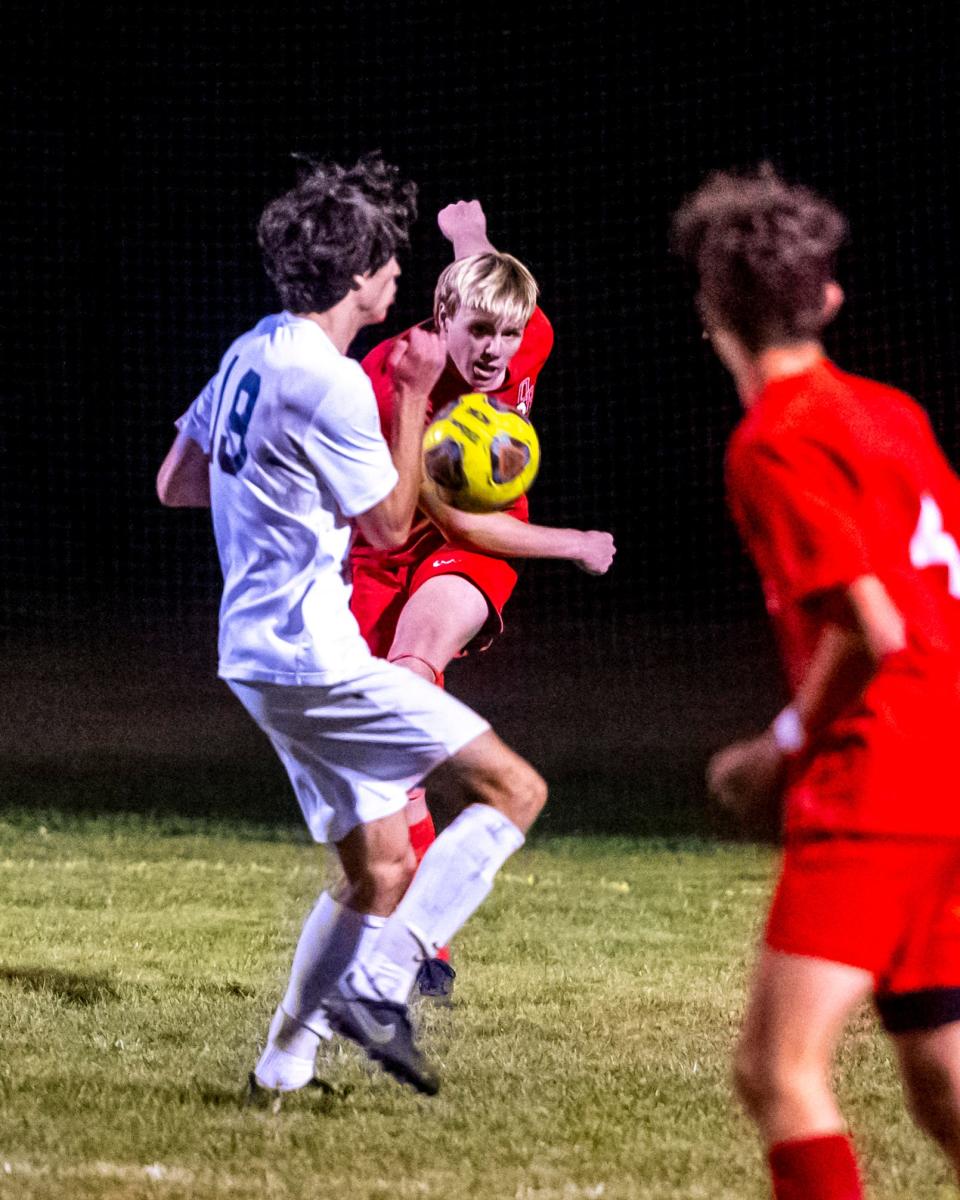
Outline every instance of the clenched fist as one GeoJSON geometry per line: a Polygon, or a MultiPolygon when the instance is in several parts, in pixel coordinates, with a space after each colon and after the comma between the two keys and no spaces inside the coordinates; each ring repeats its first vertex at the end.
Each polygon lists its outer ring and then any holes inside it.
{"type": "Polygon", "coordinates": [[[405,393],[420,396],[428,396],[442,371],[446,361],[446,343],[444,335],[415,327],[396,343],[389,357],[387,366],[394,383],[398,397],[405,393]]]}
{"type": "Polygon", "coordinates": [[[456,259],[476,253],[483,253],[492,250],[487,234],[486,216],[480,202],[475,200],[461,200],[443,207],[438,214],[438,225],[442,233],[453,245],[456,259]]]}
{"type": "Polygon", "coordinates": [[[583,571],[592,575],[603,575],[610,569],[616,551],[612,534],[601,531],[584,531],[582,535],[580,553],[573,561],[583,571]]]}

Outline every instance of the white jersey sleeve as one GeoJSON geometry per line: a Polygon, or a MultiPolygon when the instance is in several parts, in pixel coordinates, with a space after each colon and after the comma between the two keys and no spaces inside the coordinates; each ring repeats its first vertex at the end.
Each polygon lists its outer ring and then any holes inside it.
{"type": "Polygon", "coordinates": [[[187,410],[175,423],[178,431],[199,445],[206,455],[210,456],[215,386],[218,376],[214,376],[208,382],[187,410]]]}
{"type": "MultiPolygon", "coordinates": [[[[330,490],[343,514],[349,518],[365,513],[389,495],[397,484],[399,477],[381,430],[378,410],[372,386],[359,364],[343,359],[342,369],[315,409],[305,433],[303,450],[311,465],[330,490]]],[[[314,381],[306,373],[302,378],[304,387],[310,387],[314,381]]]]}

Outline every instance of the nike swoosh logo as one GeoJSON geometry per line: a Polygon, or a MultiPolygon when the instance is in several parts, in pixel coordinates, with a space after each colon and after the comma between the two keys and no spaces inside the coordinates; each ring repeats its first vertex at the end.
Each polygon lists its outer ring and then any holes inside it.
{"type": "Polygon", "coordinates": [[[388,1044],[394,1037],[397,1030],[395,1024],[382,1025],[369,1015],[362,1004],[355,1002],[352,1008],[352,1015],[357,1024],[361,1027],[365,1035],[373,1042],[380,1045],[388,1044]]]}
{"type": "Polygon", "coordinates": [[[451,559],[449,560],[434,560],[432,564],[433,567],[438,567],[444,565],[450,565],[455,564],[456,560],[451,559]]]}

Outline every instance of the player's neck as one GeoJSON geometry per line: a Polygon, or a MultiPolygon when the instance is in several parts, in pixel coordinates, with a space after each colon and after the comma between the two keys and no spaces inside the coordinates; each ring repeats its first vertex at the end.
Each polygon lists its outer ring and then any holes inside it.
{"type": "Polygon", "coordinates": [[[350,345],[364,324],[361,314],[351,306],[342,302],[321,313],[310,312],[297,314],[303,318],[311,321],[321,328],[341,354],[346,355],[350,345]]]}
{"type": "Polygon", "coordinates": [[[824,357],[823,346],[817,341],[811,340],[792,345],[770,347],[749,358],[737,374],[737,386],[744,408],[750,408],[768,384],[806,373],[813,369],[824,357]]]}

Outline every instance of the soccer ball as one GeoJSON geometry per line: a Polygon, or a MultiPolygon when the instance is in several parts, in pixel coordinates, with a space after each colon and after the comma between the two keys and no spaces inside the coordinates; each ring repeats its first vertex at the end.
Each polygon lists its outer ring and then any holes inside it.
{"type": "Polygon", "coordinates": [[[478,513],[502,510],[528,491],[538,471],[540,459],[539,441],[533,426],[516,411],[482,394],[466,394],[443,409],[428,426],[423,439],[423,460],[426,474],[437,486],[444,501],[463,511],[478,513]]]}

